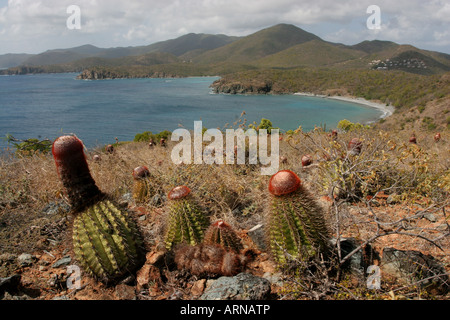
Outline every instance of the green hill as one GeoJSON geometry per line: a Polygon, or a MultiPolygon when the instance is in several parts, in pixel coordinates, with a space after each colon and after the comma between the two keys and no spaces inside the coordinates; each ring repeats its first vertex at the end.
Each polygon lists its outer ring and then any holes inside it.
{"type": "Polygon", "coordinates": [[[320,40],[320,38],[293,25],[281,24],[262,30],[233,42],[225,46],[207,52],[195,58],[194,62],[205,64],[213,64],[230,62],[235,63],[248,63],[281,51],[293,46],[313,40],[320,40]]]}
{"type": "Polygon", "coordinates": [[[243,37],[232,37],[224,35],[198,34],[191,33],[177,38],[159,42],[147,46],[123,47],[104,49],[89,45],[66,49],[51,50],[27,59],[22,66],[0,71],[1,74],[15,74],[53,72],[79,72],[96,67],[119,78],[122,72],[124,77],[139,77],[165,74],[180,76],[224,75],[238,72],[262,69],[285,69],[301,67],[314,68],[334,68],[338,70],[395,70],[424,75],[442,74],[450,70],[450,55],[416,48],[410,45],[401,45],[393,42],[380,40],[366,41],[351,46],[325,41],[313,34],[289,24],[279,24],[243,37]],[[104,68],[120,68],[113,70],[108,70],[104,68]],[[155,70],[154,65],[161,66],[155,70]]]}
{"type": "Polygon", "coordinates": [[[272,55],[267,56],[257,61],[256,64],[262,67],[287,68],[302,66],[317,67],[330,66],[339,63],[359,58],[364,56],[364,52],[354,50],[344,46],[340,46],[320,40],[312,40],[305,43],[294,46],[272,55]]]}

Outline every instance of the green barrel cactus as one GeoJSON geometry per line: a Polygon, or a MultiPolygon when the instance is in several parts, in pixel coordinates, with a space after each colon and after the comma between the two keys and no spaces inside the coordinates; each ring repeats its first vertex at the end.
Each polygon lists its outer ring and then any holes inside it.
{"type": "Polygon", "coordinates": [[[143,263],[145,257],[141,235],[132,217],[124,210],[117,206],[102,193],[96,185],[90,173],[83,150],[83,143],[76,136],[62,136],[54,141],[52,151],[55,161],[58,174],[62,182],[72,208],[73,219],[72,236],[73,251],[76,259],[86,272],[103,282],[110,283],[120,279],[136,269],[143,263]]]}
{"type": "Polygon", "coordinates": [[[73,249],[76,259],[83,267],[87,271],[100,280],[107,282],[120,278],[127,274],[131,269],[142,261],[142,242],[136,225],[132,219],[109,200],[101,200],[88,208],[80,214],[75,217],[73,228],[73,249]]]}
{"type": "Polygon", "coordinates": [[[242,242],[236,233],[231,226],[222,220],[218,220],[218,221],[209,226],[210,227],[206,230],[203,242],[206,244],[216,244],[220,245],[226,249],[231,250],[236,252],[240,252],[243,248],[242,242]]]}
{"type": "Polygon", "coordinates": [[[329,233],[322,210],[309,193],[302,185],[300,178],[293,172],[289,170],[282,170],[272,176],[269,182],[269,191],[272,195],[270,208],[268,218],[268,235],[271,249],[274,259],[281,265],[287,261],[287,256],[304,261],[320,254],[327,255],[329,250],[329,233]]]}
{"type": "Polygon", "coordinates": [[[192,198],[191,191],[187,186],[178,186],[171,190],[168,195],[168,219],[165,237],[165,247],[169,250],[176,244],[185,242],[190,245],[195,245],[200,243],[203,239],[205,230],[208,224],[207,218],[195,200],[192,198]]]}

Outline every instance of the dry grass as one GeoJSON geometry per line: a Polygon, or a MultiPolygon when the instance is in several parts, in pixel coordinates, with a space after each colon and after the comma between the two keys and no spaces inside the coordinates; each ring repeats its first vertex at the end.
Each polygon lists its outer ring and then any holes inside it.
{"type": "MultiPolygon", "coordinates": [[[[345,133],[340,133],[335,143],[321,128],[308,133],[299,132],[291,137],[284,135],[280,143],[280,156],[285,157],[287,161],[280,163],[280,170],[288,169],[297,173],[305,185],[327,210],[327,218],[335,235],[355,237],[364,241],[380,232],[380,221],[389,229],[398,226],[393,223],[403,218],[417,228],[409,230],[415,237],[398,234],[385,235],[374,240],[373,244],[381,248],[386,245],[432,253],[448,263],[449,236],[444,236],[435,242],[443,248],[444,252],[423,238],[435,239],[449,231],[441,226],[448,226],[450,149],[450,135],[448,131],[442,133],[442,140],[438,143],[434,142],[433,135],[427,132],[416,132],[418,146],[408,144],[409,132],[400,132],[395,134],[370,130],[345,133]],[[353,160],[352,172],[365,182],[369,182],[370,188],[350,199],[340,199],[330,185],[348,176],[331,176],[331,171],[340,151],[346,150],[348,141],[355,136],[364,141],[363,151],[357,160],[353,160]],[[428,223],[416,216],[422,211],[426,213],[433,210],[438,219],[436,223],[428,223]],[[307,168],[302,167],[301,157],[308,153],[314,157],[314,164],[307,168]],[[394,193],[400,195],[400,203],[387,206],[385,196],[394,193]],[[325,161],[324,154],[332,155],[331,161],[325,161]]],[[[132,172],[135,167],[146,165],[150,170],[152,184],[163,199],[162,203],[149,202],[136,204],[147,212],[162,213],[165,196],[176,185],[187,185],[211,218],[211,222],[222,218],[240,233],[264,222],[268,201],[267,183],[270,177],[261,175],[258,166],[232,165],[176,165],[172,163],[170,155],[174,142],[169,142],[167,147],[156,146],[151,148],[145,143],[124,143],[116,147],[114,154],[107,154],[100,150],[89,150],[86,155],[93,177],[100,189],[118,201],[131,192],[133,184],[132,172]],[[93,161],[94,154],[102,155],[100,161],[93,161]]],[[[5,253],[41,252],[52,247],[64,245],[70,221],[63,210],[56,214],[50,215],[43,212],[44,208],[54,202],[65,202],[64,193],[56,172],[52,156],[36,154],[30,157],[0,157],[0,252],[5,253]]],[[[156,219],[143,228],[148,228],[152,243],[157,242],[161,226],[153,225],[162,221],[156,219]]],[[[10,271],[0,267],[0,276],[7,276],[10,271]]]]}

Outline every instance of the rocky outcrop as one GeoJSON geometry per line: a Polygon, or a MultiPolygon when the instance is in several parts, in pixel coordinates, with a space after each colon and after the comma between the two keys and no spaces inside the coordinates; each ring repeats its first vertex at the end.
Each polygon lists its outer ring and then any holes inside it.
{"type": "Polygon", "coordinates": [[[119,70],[117,71],[113,69],[100,69],[94,68],[92,69],[86,69],[77,76],[77,80],[95,80],[118,79],[145,78],[180,78],[180,76],[175,74],[167,73],[163,71],[134,72],[128,71],[124,72],[119,70]]]}
{"type": "Polygon", "coordinates": [[[262,278],[246,273],[241,273],[233,277],[221,277],[213,282],[211,286],[207,288],[199,300],[263,300],[268,299],[271,291],[270,282],[266,279],[262,278]]]}
{"type": "Polygon", "coordinates": [[[274,93],[272,89],[272,83],[269,81],[229,81],[224,79],[220,79],[212,83],[211,87],[214,93],[237,94],[265,94],[274,93]]]}
{"type": "Polygon", "coordinates": [[[417,284],[422,288],[431,293],[436,294],[444,295],[448,293],[450,288],[450,280],[443,265],[433,257],[429,255],[425,255],[418,251],[414,250],[399,250],[392,248],[384,248],[381,263],[381,267],[382,273],[396,278],[407,285],[412,284],[417,284]]]}

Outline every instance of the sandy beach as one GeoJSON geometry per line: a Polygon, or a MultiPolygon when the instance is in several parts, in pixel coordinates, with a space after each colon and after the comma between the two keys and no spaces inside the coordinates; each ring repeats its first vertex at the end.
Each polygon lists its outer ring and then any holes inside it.
{"type": "Polygon", "coordinates": [[[383,113],[380,117],[380,118],[384,118],[388,117],[393,114],[394,110],[395,110],[393,106],[387,106],[384,104],[371,101],[361,98],[346,96],[335,96],[317,95],[317,94],[298,92],[300,93],[294,93],[294,95],[296,95],[314,97],[330,99],[338,100],[355,103],[374,108],[381,110],[383,113]]]}

